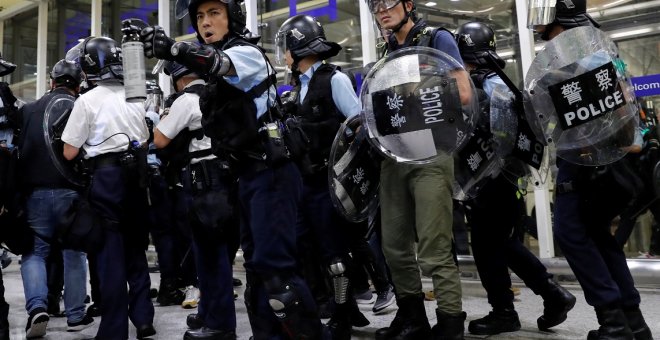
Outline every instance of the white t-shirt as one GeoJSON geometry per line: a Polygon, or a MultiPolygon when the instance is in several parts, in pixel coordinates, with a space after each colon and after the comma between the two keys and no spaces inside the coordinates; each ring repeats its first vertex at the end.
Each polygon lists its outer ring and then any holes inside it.
{"type": "Polygon", "coordinates": [[[108,153],[124,151],[128,149],[129,142],[134,140],[143,145],[147,140],[149,135],[145,119],[144,103],[129,103],[125,101],[125,93],[123,85],[114,82],[112,83],[101,83],[95,88],[86,93],[77,99],[62,136],[64,142],[78,148],[82,147],[86,151],[85,159],[108,153]]]}
{"type": "MultiPolygon", "coordinates": [[[[170,108],[168,115],[163,118],[157,126],[157,128],[163,135],[169,139],[174,139],[183,129],[187,128],[192,131],[202,128],[201,122],[202,114],[199,105],[199,96],[194,93],[185,93],[176,99],[170,108]]],[[[188,150],[191,152],[211,149],[211,139],[205,135],[201,140],[194,138],[191,141],[188,150]]],[[[209,155],[201,158],[195,158],[191,159],[191,165],[203,160],[217,158],[213,155],[209,155]]],[[[187,85],[186,88],[199,84],[203,85],[206,83],[202,80],[194,80],[187,85]]]]}

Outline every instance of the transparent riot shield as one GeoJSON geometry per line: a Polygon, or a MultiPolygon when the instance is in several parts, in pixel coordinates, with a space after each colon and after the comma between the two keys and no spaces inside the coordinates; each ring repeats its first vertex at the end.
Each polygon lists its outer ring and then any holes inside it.
{"type": "Polygon", "coordinates": [[[380,180],[380,164],[381,158],[378,152],[372,147],[368,141],[366,129],[360,126],[360,116],[354,116],[341,125],[335,139],[330,153],[329,175],[330,193],[334,204],[339,213],[349,221],[358,222],[366,220],[378,207],[378,200],[380,180]]]}
{"type": "Polygon", "coordinates": [[[494,149],[494,140],[490,128],[490,106],[488,95],[482,90],[477,90],[476,93],[479,99],[480,109],[474,119],[475,127],[464,147],[457,151],[454,158],[454,171],[453,198],[460,201],[468,200],[476,197],[480,191],[499,170],[500,164],[499,159],[494,149]]]}
{"type": "Polygon", "coordinates": [[[74,185],[82,187],[86,184],[86,178],[83,167],[81,162],[67,161],[63,155],[63,148],[64,144],[61,139],[61,137],[74,104],[75,97],[67,95],[58,95],[53,98],[46,108],[43,121],[44,131],[44,136],[49,155],[53,163],[62,176],[74,185]]]}
{"type": "Polygon", "coordinates": [[[625,72],[625,65],[618,57],[618,49],[605,33],[592,27],[579,27],[565,31],[547,43],[545,47],[534,60],[525,80],[525,110],[528,118],[544,136],[546,143],[556,143],[556,156],[576,164],[596,166],[612,163],[626,155],[622,148],[632,145],[638,121],[637,106],[632,86],[625,72]]]}
{"type": "Polygon", "coordinates": [[[462,65],[446,54],[428,47],[409,47],[394,52],[377,62],[365,77],[361,93],[362,113],[370,142],[385,155],[399,162],[418,164],[430,163],[441,157],[449,157],[462,147],[467,140],[474,126],[472,119],[479,108],[473,85],[462,65]],[[466,102],[461,103],[461,94],[466,102]]]}

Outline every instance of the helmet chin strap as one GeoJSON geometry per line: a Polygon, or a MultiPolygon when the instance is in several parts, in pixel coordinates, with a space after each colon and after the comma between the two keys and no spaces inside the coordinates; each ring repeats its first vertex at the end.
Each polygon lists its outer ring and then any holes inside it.
{"type": "Polygon", "coordinates": [[[408,21],[411,16],[411,12],[408,12],[405,5],[406,1],[401,1],[400,3],[402,4],[404,11],[405,14],[404,17],[392,30],[393,33],[397,33],[408,21]]]}

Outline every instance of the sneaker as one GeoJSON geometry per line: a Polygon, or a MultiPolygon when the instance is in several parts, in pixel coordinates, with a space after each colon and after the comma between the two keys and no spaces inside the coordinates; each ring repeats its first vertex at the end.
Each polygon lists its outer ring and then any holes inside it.
{"type": "Polygon", "coordinates": [[[381,292],[377,292],[377,296],[376,301],[372,309],[373,313],[377,314],[381,312],[386,308],[391,305],[395,302],[395,295],[393,291],[393,287],[389,285],[388,289],[381,292]]]}
{"type": "Polygon", "coordinates": [[[42,337],[46,334],[46,329],[49,319],[49,317],[44,308],[37,308],[30,313],[27,323],[26,328],[26,338],[30,339],[42,337]]]}
{"type": "Polygon", "coordinates": [[[429,290],[431,291],[426,291],[424,294],[424,300],[427,301],[435,301],[435,297],[434,292],[433,290],[429,290]]]}
{"type": "Polygon", "coordinates": [[[521,292],[520,288],[516,287],[512,287],[514,286],[510,287],[510,289],[512,292],[514,296],[518,296],[522,293],[521,292]]]}
{"type": "Polygon", "coordinates": [[[374,302],[375,298],[373,292],[370,290],[366,290],[366,291],[358,293],[354,295],[355,299],[358,304],[370,304],[374,302]]]}
{"type": "Polygon", "coordinates": [[[649,252],[641,252],[640,250],[639,255],[637,258],[642,259],[656,259],[660,258],[658,255],[652,254],[649,252]]]}
{"type": "Polygon", "coordinates": [[[196,308],[197,306],[199,301],[200,295],[199,289],[193,286],[187,286],[185,290],[185,298],[181,305],[184,309],[189,309],[196,308]]]}
{"type": "Polygon", "coordinates": [[[94,323],[94,319],[91,317],[87,315],[85,315],[82,320],[81,320],[77,322],[71,322],[67,321],[67,331],[69,332],[73,332],[80,331],[90,326],[94,323]]]}

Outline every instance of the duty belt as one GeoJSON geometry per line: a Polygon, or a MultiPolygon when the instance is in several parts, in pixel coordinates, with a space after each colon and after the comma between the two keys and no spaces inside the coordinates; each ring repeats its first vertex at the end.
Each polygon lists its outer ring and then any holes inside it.
{"type": "Polygon", "coordinates": [[[117,152],[113,153],[109,153],[96,156],[88,160],[89,167],[93,170],[121,165],[120,160],[121,155],[126,152],[117,152]]]}
{"type": "Polygon", "coordinates": [[[192,188],[197,191],[209,188],[213,185],[213,181],[230,175],[229,170],[229,164],[225,161],[218,159],[214,159],[210,160],[203,160],[194,164],[190,164],[186,169],[190,178],[192,188]],[[213,176],[212,172],[217,172],[217,176],[213,176]]]}

